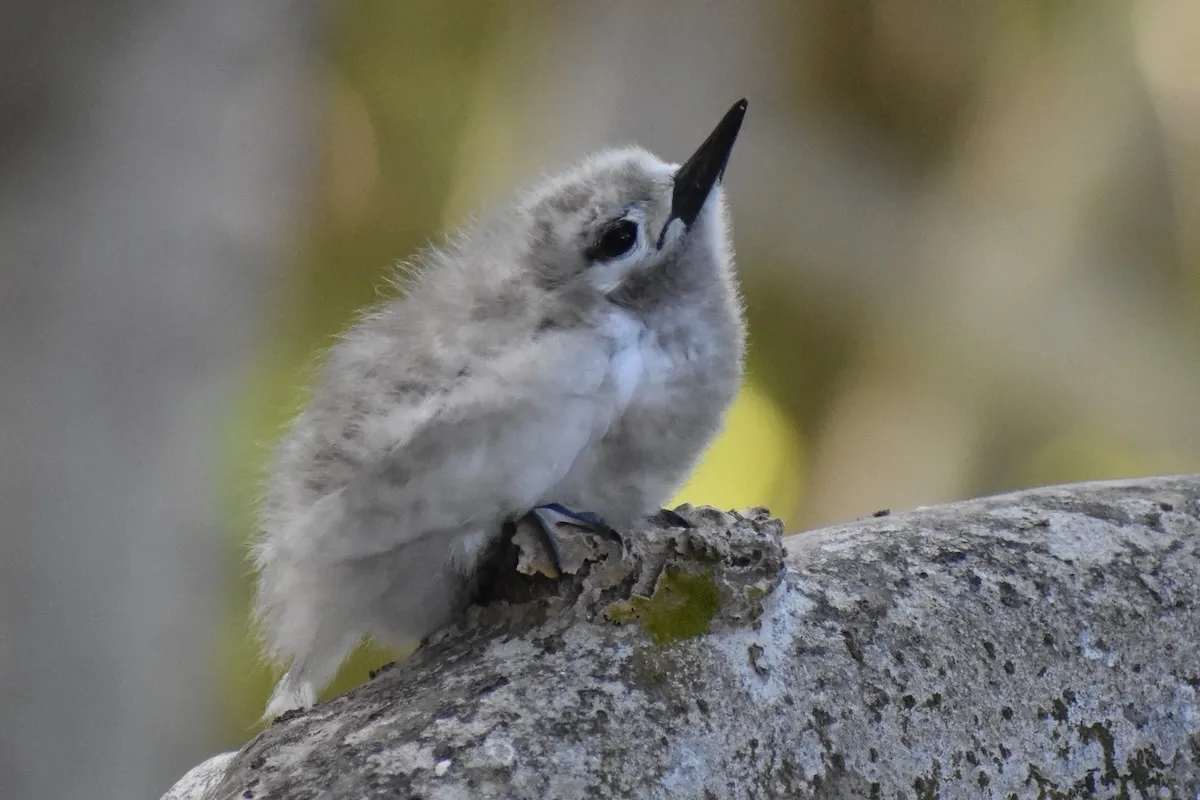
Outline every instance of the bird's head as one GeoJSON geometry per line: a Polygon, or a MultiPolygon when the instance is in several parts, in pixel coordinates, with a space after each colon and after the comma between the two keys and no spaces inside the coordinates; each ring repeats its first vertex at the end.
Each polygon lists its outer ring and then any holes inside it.
{"type": "Polygon", "coordinates": [[[747,108],[746,100],[736,102],[697,151],[681,165],[664,162],[644,149],[632,148],[602,152],[535,188],[521,205],[521,214],[529,232],[523,259],[544,289],[581,309],[609,303],[649,312],[659,306],[726,283],[732,262],[720,182],[747,108]]]}

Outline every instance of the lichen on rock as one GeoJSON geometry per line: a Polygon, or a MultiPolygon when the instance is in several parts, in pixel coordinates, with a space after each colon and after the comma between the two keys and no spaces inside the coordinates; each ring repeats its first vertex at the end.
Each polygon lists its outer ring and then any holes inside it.
{"type": "Polygon", "coordinates": [[[772,530],[772,519],[766,509],[754,509],[745,516],[735,513],[715,515],[706,508],[707,521],[717,523],[727,532],[746,521],[762,523],[763,529],[751,527],[752,536],[711,537],[711,528],[678,529],[651,535],[676,537],[664,551],[684,558],[669,559],[661,569],[649,595],[634,593],[628,598],[615,601],[605,609],[605,618],[616,623],[637,622],[656,644],[665,645],[679,640],[709,633],[718,617],[730,623],[751,623],[761,615],[763,598],[772,592],[782,578],[783,552],[778,530],[772,530]],[[718,571],[712,564],[722,565],[718,571]]]}

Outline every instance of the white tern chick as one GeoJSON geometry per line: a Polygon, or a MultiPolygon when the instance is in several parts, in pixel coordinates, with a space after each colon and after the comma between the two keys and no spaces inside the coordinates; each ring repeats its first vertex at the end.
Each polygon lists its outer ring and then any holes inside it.
{"type": "Polygon", "coordinates": [[[411,644],[450,621],[468,599],[473,572],[509,523],[533,513],[544,529],[546,509],[610,532],[623,531],[659,511],[715,435],[741,381],[745,334],[720,181],[748,105],[736,103],[696,153],[680,167],[637,148],[603,152],[541,183],[424,256],[403,298],[376,308],[345,333],[327,355],[309,407],[299,415],[280,445],[261,513],[262,533],[252,552],[259,572],[256,609],[269,658],[290,665],[268,702],[267,717],[308,705],[364,634],[391,645],[411,644]]]}

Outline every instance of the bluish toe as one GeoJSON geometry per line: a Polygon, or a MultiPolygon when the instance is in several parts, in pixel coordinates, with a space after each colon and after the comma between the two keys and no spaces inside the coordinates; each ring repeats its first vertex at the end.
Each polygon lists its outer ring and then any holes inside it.
{"type": "Polygon", "coordinates": [[[541,542],[557,575],[561,577],[563,573],[560,552],[557,541],[553,522],[547,520],[535,509],[526,516],[534,522],[535,529],[540,533],[541,542]]]}
{"type": "Polygon", "coordinates": [[[566,522],[580,526],[616,543],[624,549],[624,540],[620,533],[618,532],[596,513],[586,511],[580,512],[569,509],[558,503],[552,503],[538,507],[533,513],[544,510],[556,514],[566,522]]]}

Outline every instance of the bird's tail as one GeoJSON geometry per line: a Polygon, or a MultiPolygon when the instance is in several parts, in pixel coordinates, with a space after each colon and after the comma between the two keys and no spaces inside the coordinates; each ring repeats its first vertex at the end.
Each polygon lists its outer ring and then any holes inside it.
{"type": "Polygon", "coordinates": [[[316,698],[316,687],[311,681],[303,680],[297,676],[295,670],[289,670],[276,685],[271,695],[262,718],[266,722],[292,710],[311,707],[314,703],[316,698]]]}
{"type": "Polygon", "coordinates": [[[290,667],[274,688],[264,714],[264,719],[271,719],[293,709],[308,708],[314,704],[318,691],[331,680],[341,664],[362,636],[339,629],[327,636],[321,635],[325,632],[319,629],[316,636],[303,647],[296,650],[290,667]]]}
{"type": "Polygon", "coordinates": [[[345,592],[339,592],[339,583],[329,574],[328,565],[319,555],[319,549],[340,518],[339,498],[330,496],[289,524],[280,525],[256,544],[253,555],[259,572],[255,608],[255,616],[266,658],[275,664],[288,664],[289,668],[272,693],[264,718],[272,718],[292,709],[310,707],[315,701],[317,693],[333,676],[342,662],[362,636],[362,628],[354,625],[354,615],[347,613],[345,592]]]}

